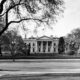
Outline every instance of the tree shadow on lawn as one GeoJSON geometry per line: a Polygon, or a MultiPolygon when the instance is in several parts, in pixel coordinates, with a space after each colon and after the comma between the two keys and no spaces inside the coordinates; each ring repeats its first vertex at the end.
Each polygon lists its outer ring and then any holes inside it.
{"type": "Polygon", "coordinates": [[[69,75],[70,74],[66,75],[58,74],[59,75],[54,74],[56,75],[50,74],[39,75],[31,74],[33,75],[27,74],[29,75],[7,75],[0,77],[0,80],[80,80],[80,74],[71,74],[69,75]]]}

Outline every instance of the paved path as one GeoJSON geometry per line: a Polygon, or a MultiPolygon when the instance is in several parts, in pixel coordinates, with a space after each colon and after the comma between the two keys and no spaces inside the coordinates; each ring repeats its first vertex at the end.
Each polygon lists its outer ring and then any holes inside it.
{"type": "Polygon", "coordinates": [[[33,59],[28,59],[24,60],[23,58],[23,60],[19,59],[21,60],[16,60],[16,62],[12,62],[12,60],[9,60],[5,61],[7,60],[3,60],[1,61],[0,59],[0,68],[1,72],[0,70],[0,76],[10,74],[14,75],[18,74],[16,75],[23,74],[41,74],[56,73],[80,73],[80,60],[78,59],[35,59],[31,60],[33,59]]]}

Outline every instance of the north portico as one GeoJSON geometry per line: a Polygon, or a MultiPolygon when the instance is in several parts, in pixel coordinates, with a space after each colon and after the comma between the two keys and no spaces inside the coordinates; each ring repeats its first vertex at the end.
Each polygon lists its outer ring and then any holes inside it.
{"type": "Polygon", "coordinates": [[[27,39],[25,37],[25,40],[24,40],[26,44],[30,44],[31,48],[30,49],[30,53],[58,53],[58,41],[59,39],[55,37],[50,36],[52,37],[43,36],[41,37],[35,37],[37,38],[31,37],[27,39]]]}

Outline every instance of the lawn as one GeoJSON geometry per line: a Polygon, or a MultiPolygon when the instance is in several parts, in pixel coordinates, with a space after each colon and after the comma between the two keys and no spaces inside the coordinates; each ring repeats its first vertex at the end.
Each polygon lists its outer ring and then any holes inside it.
{"type": "Polygon", "coordinates": [[[0,78],[0,80],[80,80],[80,76],[59,76],[47,75],[36,75],[32,76],[22,75],[18,76],[20,75],[16,76],[11,76],[7,75],[9,76],[4,76],[0,78]]]}

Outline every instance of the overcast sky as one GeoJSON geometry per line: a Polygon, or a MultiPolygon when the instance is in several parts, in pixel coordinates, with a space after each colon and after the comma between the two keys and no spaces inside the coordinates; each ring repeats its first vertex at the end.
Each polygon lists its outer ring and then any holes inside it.
{"type": "Polygon", "coordinates": [[[55,34],[57,36],[64,36],[68,34],[69,32],[70,34],[70,31],[74,29],[75,28],[76,28],[80,27],[80,0],[65,0],[65,6],[66,8],[64,13],[64,17],[59,20],[57,24],[56,22],[56,26],[55,24],[53,34],[55,34]]]}

